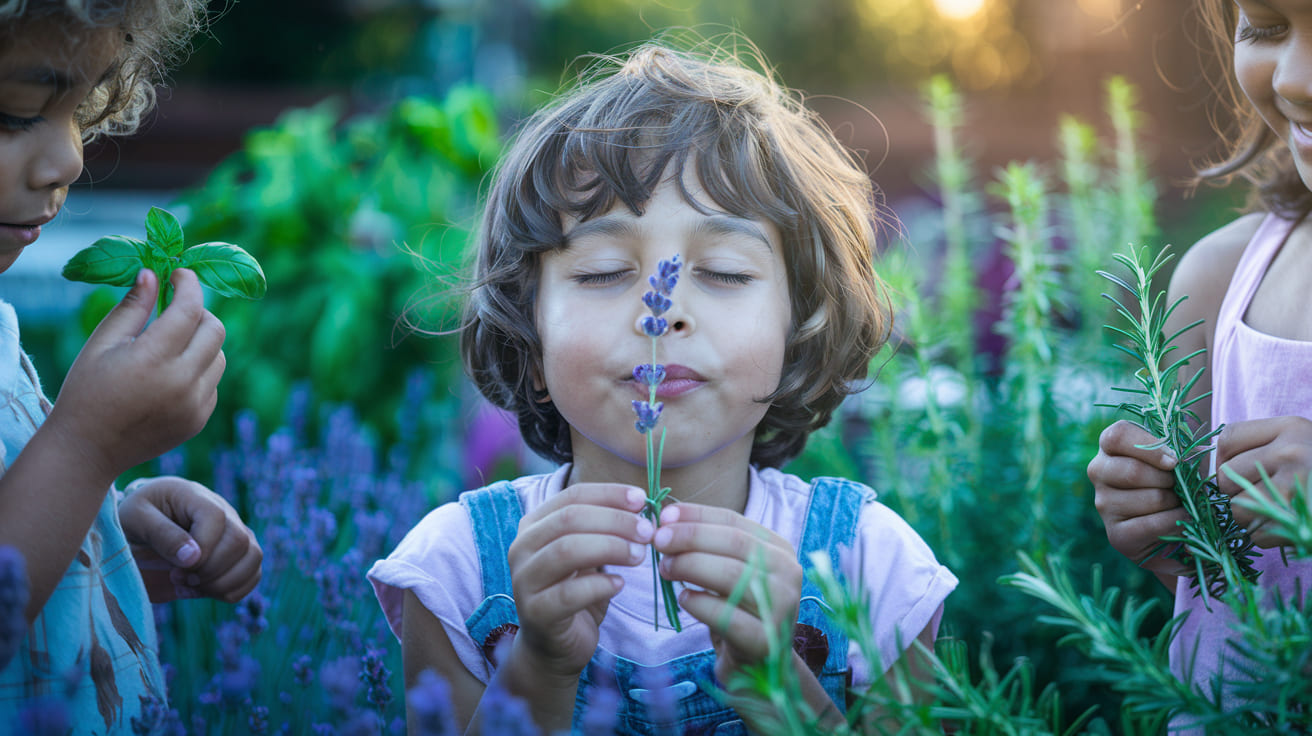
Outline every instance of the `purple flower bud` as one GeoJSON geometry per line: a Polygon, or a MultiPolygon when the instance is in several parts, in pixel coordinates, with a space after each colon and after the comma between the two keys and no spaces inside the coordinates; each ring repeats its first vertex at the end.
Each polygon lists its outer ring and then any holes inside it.
{"type": "Polygon", "coordinates": [[[450,688],[446,681],[431,670],[425,670],[420,675],[415,686],[408,691],[406,697],[409,711],[421,736],[456,736],[459,732],[455,722],[454,709],[450,700],[450,688]]]}
{"type": "Polygon", "coordinates": [[[654,291],[646,291],[643,296],[643,302],[649,309],[654,316],[658,316],[669,310],[672,306],[673,302],[669,297],[654,291]]]}
{"type": "Polygon", "coordinates": [[[656,386],[663,382],[665,375],[665,369],[664,365],[658,364],[643,364],[635,367],[633,373],[634,379],[639,383],[649,386],[656,386]]]}
{"type": "Polygon", "coordinates": [[[668,322],[662,317],[647,316],[642,319],[641,326],[644,333],[650,337],[657,338],[665,334],[668,328],[668,322]]]}
{"type": "Polygon", "coordinates": [[[632,404],[634,411],[637,416],[637,420],[635,426],[638,432],[644,434],[655,427],[658,422],[663,406],[663,402],[656,402],[655,404],[634,400],[632,404]]]}
{"type": "Polygon", "coordinates": [[[681,258],[678,253],[668,260],[663,260],[658,263],[658,274],[661,279],[669,281],[672,287],[682,266],[681,258]]]}

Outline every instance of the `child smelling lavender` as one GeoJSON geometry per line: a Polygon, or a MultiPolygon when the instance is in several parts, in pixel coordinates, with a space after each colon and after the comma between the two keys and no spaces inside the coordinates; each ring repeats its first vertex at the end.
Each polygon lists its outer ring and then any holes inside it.
{"type": "Polygon", "coordinates": [[[561,465],[558,471],[476,489],[433,511],[368,575],[402,647],[408,684],[431,668],[448,680],[460,727],[479,729],[479,711],[505,692],[525,700],[536,723],[550,732],[580,726],[593,693],[619,691],[618,733],[659,731],[656,703],[673,706],[680,733],[744,733],[754,723],[709,693],[706,683],[723,683],[766,657],[768,632],[782,628],[801,644],[791,658],[811,709],[831,724],[841,722],[849,683],[858,689],[881,677],[917,640],[932,645],[944,600],[957,581],[910,528],[860,484],[835,477],[805,481],[779,471],[860,381],[887,334],[888,316],[871,263],[878,212],[870,179],[818,118],[777,82],[724,52],[690,53],[652,43],[621,58],[604,58],[585,81],[525,122],[497,172],[486,208],[461,342],[467,370],[485,397],[516,414],[529,446],[561,465]],[[813,551],[829,556],[838,572],[869,590],[881,661],[867,662],[826,617],[820,592],[804,577],[813,551]],[[656,610],[664,579],[678,605],[656,610]],[[746,575],[760,576],[743,596],[734,593],[746,575]],[[655,580],[649,550],[660,557],[655,580]]]}

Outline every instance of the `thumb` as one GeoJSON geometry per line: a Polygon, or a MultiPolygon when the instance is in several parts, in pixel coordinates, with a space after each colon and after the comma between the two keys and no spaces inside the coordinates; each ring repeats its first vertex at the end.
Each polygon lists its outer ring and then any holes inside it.
{"type": "Polygon", "coordinates": [[[149,269],[143,268],[138,272],[135,283],[121,301],[105,317],[93,332],[87,343],[94,344],[104,343],[110,345],[128,340],[138,335],[146,324],[154,308],[158,290],[158,277],[149,269]]]}

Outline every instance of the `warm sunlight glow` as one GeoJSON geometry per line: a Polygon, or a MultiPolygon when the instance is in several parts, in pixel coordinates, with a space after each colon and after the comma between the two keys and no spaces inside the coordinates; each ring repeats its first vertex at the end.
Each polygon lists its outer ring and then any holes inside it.
{"type": "Polygon", "coordinates": [[[966,20],[978,14],[984,7],[986,0],[932,0],[936,10],[944,17],[954,20],[966,20]]]}
{"type": "Polygon", "coordinates": [[[1113,20],[1119,17],[1121,12],[1121,4],[1120,0],[1078,0],[1078,4],[1083,11],[1093,17],[1108,20],[1113,20]]]}

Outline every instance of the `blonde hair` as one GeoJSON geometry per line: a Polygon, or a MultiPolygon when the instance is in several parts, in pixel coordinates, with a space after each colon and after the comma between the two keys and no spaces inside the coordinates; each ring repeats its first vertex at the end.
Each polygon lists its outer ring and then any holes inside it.
{"type": "MultiPolygon", "coordinates": [[[[820,118],[766,71],[752,70],[740,54],[720,49],[684,51],[651,41],[622,56],[599,56],[579,85],[527,119],[495,172],[477,243],[474,282],[462,319],[461,346],[466,369],[482,393],[493,403],[516,414],[525,440],[539,454],[559,462],[571,458],[569,426],[533,382],[542,372],[542,349],[533,314],[542,254],[565,247],[562,213],[582,221],[603,214],[619,201],[638,215],[667,172],[676,183],[692,171],[714,204],[733,214],[770,220],[781,232],[793,316],[780,385],[766,400],[770,405],[756,433],[751,462],[776,467],[801,452],[809,433],[826,424],[841,401],[866,377],[870,358],[888,337],[890,319],[883,286],[872,268],[877,227],[886,221],[882,202],[855,155],[841,145],[820,118]]],[[[693,207],[703,207],[684,191],[685,200],[693,207]]]]}
{"type": "Polygon", "coordinates": [[[155,104],[155,85],[163,82],[166,69],[180,60],[188,50],[191,37],[204,27],[207,19],[205,0],[0,0],[0,50],[13,44],[28,29],[38,23],[47,23],[73,39],[110,28],[119,34],[119,51],[113,62],[110,75],[90,95],[79,112],[84,138],[89,140],[100,134],[119,135],[135,132],[143,116],[155,104]]]}

